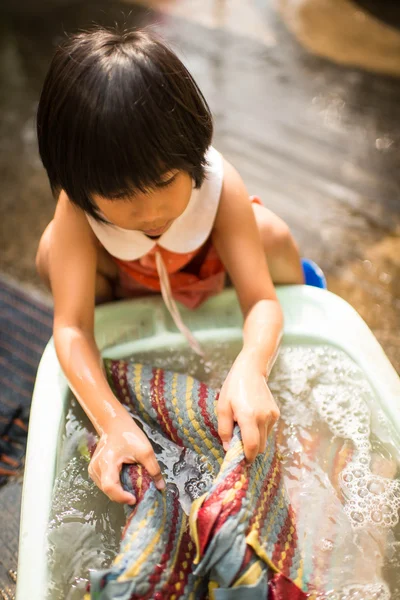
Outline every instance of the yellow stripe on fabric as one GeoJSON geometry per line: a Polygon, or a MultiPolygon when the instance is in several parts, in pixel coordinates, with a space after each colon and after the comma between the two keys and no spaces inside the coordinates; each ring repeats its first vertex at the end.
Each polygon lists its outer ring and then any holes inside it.
{"type": "Polygon", "coordinates": [[[301,589],[303,589],[304,581],[303,582],[304,566],[304,562],[303,557],[301,557],[299,562],[299,566],[297,570],[297,576],[295,580],[294,581],[295,585],[301,589]]]}
{"type": "MultiPolygon", "coordinates": [[[[280,573],[279,567],[273,564],[271,559],[267,555],[265,549],[261,545],[259,541],[259,529],[257,519],[250,532],[246,537],[246,541],[255,551],[258,556],[267,562],[268,565],[276,571],[280,573]]],[[[284,505],[286,500],[283,490],[282,490],[280,499],[277,503],[271,517],[270,518],[270,522],[264,536],[266,540],[268,539],[272,528],[275,523],[275,519],[276,515],[279,511],[284,505]]]]}
{"type": "MultiPolygon", "coordinates": [[[[191,396],[193,385],[193,378],[187,376],[186,380],[185,403],[188,414],[191,407],[191,396]]],[[[191,433],[187,428],[183,426],[182,428],[185,435],[194,449],[198,454],[202,455],[203,453],[200,447],[196,443],[191,433]]]]}
{"type": "Polygon", "coordinates": [[[142,491],[143,479],[142,473],[142,469],[139,469],[139,473],[137,481],[138,494],[140,495],[142,491]]]}
{"type": "Polygon", "coordinates": [[[242,489],[246,482],[247,478],[243,473],[240,478],[234,485],[234,487],[229,490],[228,491],[224,497],[222,501],[222,506],[223,506],[234,500],[238,491],[238,490],[242,489]]]}
{"type": "Polygon", "coordinates": [[[193,409],[193,385],[194,381],[193,378],[189,377],[187,379],[186,401],[186,405],[188,409],[188,415],[192,423],[194,428],[198,433],[204,443],[214,457],[215,458],[221,460],[220,452],[215,448],[212,440],[207,436],[206,431],[200,424],[197,420],[195,412],[193,409]]]}
{"type": "MultiPolygon", "coordinates": [[[[259,540],[255,531],[252,531],[246,538],[246,542],[251,546],[259,557],[275,572],[280,573],[279,569],[276,566],[271,560],[266,553],[264,548],[260,545],[259,540]]],[[[309,597],[307,596],[308,600],[316,600],[315,594],[309,597]]],[[[297,585],[295,581],[293,582],[301,590],[301,586],[297,585]]]]}
{"type": "Polygon", "coordinates": [[[271,489],[275,484],[276,477],[279,471],[279,466],[278,462],[277,462],[269,480],[267,487],[264,491],[260,504],[258,508],[252,528],[259,530],[261,515],[264,509],[265,502],[269,495],[271,489]]]}
{"type": "Polygon", "coordinates": [[[260,561],[254,563],[238,578],[232,586],[233,588],[238,587],[245,585],[252,585],[256,583],[260,578],[263,572],[263,570],[260,561]]]}
{"type": "Polygon", "coordinates": [[[139,364],[134,364],[133,367],[133,376],[134,382],[133,380],[135,394],[140,404],[143,405],[143,398],[141,392],[141,385],[143,366],[139,364]]]}
{"type": "Polygon", "coordinates": [[[231,465],[232,462],[235,461],[238,456],[243,453],[243,445],[242,441],[238,439],[234,446],[229,449],[226,454],[220,471],[219,476],[225,472],[231,465]]]}
{"type": "Polygon", "coordinates": [[[277,514],[283,507],[286,503],[286,499],[285,494],[283,488],[281,491],[281,497],[279,501],[277,503],[272,514],[272,518],[271,518],[267,529],[265,533],[265,539],[268,539],[272,529],[275,524],[275,518],[277,514]]]}
{"type": "Polygon", "coordinates": [[[178,555],[179,554],[182,537],[183,535],[186,531],[188,523],[188,519],[186,515],[183,512],[182,517],[181,527],[180,529],[177,541],[175,543],[175,550],[173,558],[171,564],[170,568],[171,572],[175,572],[176,571],[175,566],[178,555]]]}
{"type": "MultiPolygon", "coordinates": [[[[271,452],[272,444],[268,448],[268,452],[264,455],[263,459],[259,461],[258,467],[256,472],[254,475],[253,483],[251,488],[249,491],[250,497],[254,497],[256,487],[259,481],[260,481],[261,475],[265,465],[265,461],[268,461],[271,452]]],[[[276,468],[272,475],[269,485],[267,489],[269,490],[273,480],[276,473],[276,468]]]]}
{"type": "Polygon", "coordinates": [[[114,560],[113,564],[117,566],[125,555],[126,552],[128,552],[142,529],[145,528],[150,518],[154,515],[155,509],[154,507],[151,507],[145,516],[137,526],[136,530],[132,534],[130,538],[126,542],[121,550],[121,551],[114,560]]]}
{"type": "MultiPolygon", "coordinates": [[[[192,502],[189,519],[190,533],[193,541],[194,541],[196,549],[196,555],[193,561],[194,564],[198,564],[200,560],[200,546],[197,527],[197,515],[204,501],[208,497],[208,492],[207,492],[192,502]]],[[[233,460],[242,453],[243,449],[242,441],[238,440],[234,447],[229,450],[225,458],[223,465],[225,465],[225,470],[222,466],[215,483],[219,483],[223,473],[233,460]]],[[[234,487],[231,491],[230,489],[224,499],[224,504],[234,499],[237,490],[234,487]]],[[[245,479],[245,475],[243,475],[239,481],[240,487],[245,479]]]]}
{"type": "Polygon", "coordinates": [[[280,572],[275,565],[271,560],[266,553],[265,549],[260,544],[258,535],[257,531],[253,530],[246,536],[246,543],[256,552],[257,556],[263,560],[274,572],[280,572]]]}
{"type": "Polygon", "coordinates": [[[293,526],[293,524],[290,528],[290,529],[289,533],[287,537],[287,541],[285,543],[284,549],[281,555],[281,558],[278,564],[278,568],[283,571],[283,561],[286,559],[287,553],[290,548],[292,544],[291,543],[293,538],[293,534],[295,530],[293,526]]]}
{"type": "Polygon", "coordinates": [[[177,395],[177,391],[179,375],[175,372],[172,377],[171,393],[172,397],[171,401],[174,409],[174,413],[178,422],[179,426],[180,427],[181,427],[183,423],[183,419],[180,415],[180,413],[177,395]]]}
{"type": "Polygon", "coordinates": [[[210,600],[215,600],[215,590],[219,588],[219,586],[217,582],[213,581],[209,581],[208,587],[209,599],[210,600]]]}
{"type": "Polygon", "coordinates": [[[152,539],[143,552],[141,556],[138,561],[131,566],[127,571],[118,577],[118,581],[126,581],[137,576],[142,566],[146,561],[156,545],[159,541],[164,530],[167,516],[166,503],[166,494],[162,494],[163,510],[163,515],[161,523],[159,528],[152,539]]]}

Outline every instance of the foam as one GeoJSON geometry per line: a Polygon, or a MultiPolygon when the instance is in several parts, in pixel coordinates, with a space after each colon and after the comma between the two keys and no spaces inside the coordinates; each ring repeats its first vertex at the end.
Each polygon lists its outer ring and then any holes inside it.
{"type": "Polygon", "coordinates": [[[295,426],[310,428],[319,421],[324,422],[334,436],[351,442],[353,449],[352,459],[340,475],[341,490],[344,497],[344,510],[354,529],[362,528],[370,523],[385,528],[393,528],[399,521],[398,511],[400,507],[400,482],[374,473],[370,470],[373,451],[371,444],[371,410],[375,403],[373,392],[362,372],[345,353],[330,347],[290,347],[282,350],[270,387],[279,399],[282,418],[295,426]]]}

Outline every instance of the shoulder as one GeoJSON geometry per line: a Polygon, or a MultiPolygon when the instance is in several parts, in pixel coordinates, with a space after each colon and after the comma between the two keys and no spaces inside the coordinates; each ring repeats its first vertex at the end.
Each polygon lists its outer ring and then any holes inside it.
{"type": "Polygon", "coordinates": [[[91,229],[84,211],[72,203],[65,192],[61,191],[58,199],[54,217],[54,227],[56,234],[55,240],[66,243],[73,241],[79,244],[92,244],[95,240],[94,235],[91,229]]]}
{"type": "Polygon", "coordinates": [[[238,197],[240,196],[244,196],[248,199],[248,194],[244,183],[242,178],[234,166],[224,158],[222,156],[223,166],[223,179],[221,193],[221,199],[226,201],[234,195],[238,197]]]}
{"type": "Polygon", "coordinates": [[[251,205],[248,192],[242,178],[238,172],[227,160],[223,158],[223,177],[220,200],[215,225],[215,229],[226,229],[228,225],[240,224],[241,219],[246,219],[251,218],[252,214],[251,205]]]}
{"type": "Polygon", "coordinates": [[[55,213],[54,220],[63,224],[64,227],[68,227],[70,224],[91,230],[85,212],[80,208],[70,201],[66,193],[62,190],[58,198],[55,213]]]}

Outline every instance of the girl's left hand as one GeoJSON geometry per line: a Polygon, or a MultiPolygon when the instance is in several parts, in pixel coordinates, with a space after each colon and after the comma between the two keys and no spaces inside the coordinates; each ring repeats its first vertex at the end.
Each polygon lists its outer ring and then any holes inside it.
{"type": "Polygon", "coordinates": [[[252,463],[258,454],[265,451],[267,438],[273,426],[280,416],[278,407],[269,389],[264,375],[251,356],[242,351],[239,355],[222,387],[217,406],[218,424],[218,432],[226,452],[231,439],[235,422],[240,426],[246,459],[252,463]]]}

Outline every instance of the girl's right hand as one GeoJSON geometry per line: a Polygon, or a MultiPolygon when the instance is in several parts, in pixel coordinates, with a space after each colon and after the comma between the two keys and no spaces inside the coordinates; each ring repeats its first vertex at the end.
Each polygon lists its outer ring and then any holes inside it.
{"type": "Polygon", "coordinates": [[[113,501],[133,505],[137,501],[133,495],[123,490],[120,480],[120,472],[123,464],[139,463],[145,468],[153,479],[157,489],[161,490],[165,488],[165,484],[151,444],[143,432],[128,414],[126,417],[115,417],[110,425],[102,435],[89,465],[89,475],[99,488],[113,501]]]}

